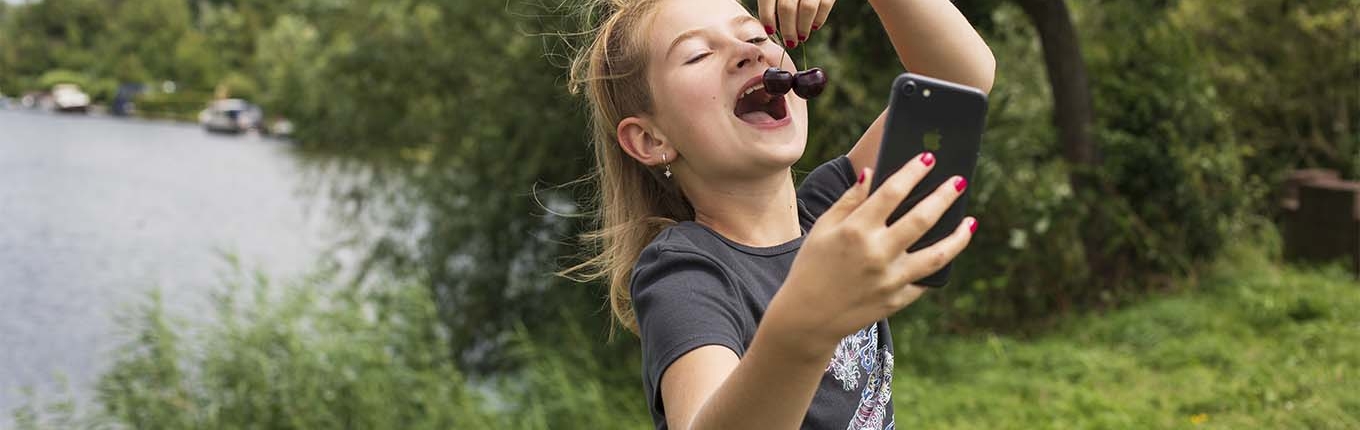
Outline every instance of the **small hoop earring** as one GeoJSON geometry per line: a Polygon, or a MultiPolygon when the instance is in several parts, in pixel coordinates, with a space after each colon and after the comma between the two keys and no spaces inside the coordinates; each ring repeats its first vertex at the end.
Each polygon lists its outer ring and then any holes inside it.
{"type": "Polygon", "coordinates": [[[672,173],[670,168],[670,164],[668,163],[666,155],[663,153],[662,155],[663,159],[663,163],[665,163],[665,169],[664,174],[669,180],[672,176],[672,173]]]}

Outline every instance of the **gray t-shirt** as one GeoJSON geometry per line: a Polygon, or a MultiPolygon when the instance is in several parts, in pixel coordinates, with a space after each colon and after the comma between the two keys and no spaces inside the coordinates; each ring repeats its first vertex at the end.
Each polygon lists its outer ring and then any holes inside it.
{"type": "MultiPolygon", "coordinates": [[[[739,244],[700,224],[686,220],[662,231],[642,252],[633,272],[630,286],[642,344],[643,383],[656,429],[667,429],[660,388],[662,373],[679,357],[703,345],[727,346],[741,358],[745,353],[770,302],[788,274],[803,237],[776,246],[759,248],[739,244]]],[[[842,339],[827,367],[801,427],[805,429],[894,429],[894,417],[891,403],[892,343],[886,320],[882,320],[842,339]]],[[[823,164],[810,173],[798,189],[800,223],[805,234],[815,222],[858,178],[848,159],[842,156],[823,164]]]]}

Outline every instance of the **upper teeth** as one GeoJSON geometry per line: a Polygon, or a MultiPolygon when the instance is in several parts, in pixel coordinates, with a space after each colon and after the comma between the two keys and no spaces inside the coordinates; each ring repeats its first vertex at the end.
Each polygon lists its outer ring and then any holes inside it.
{"type": "Polygon", "coordinates": [[[742,94],[742,98],[743,97],[747,96],[758,90],[760,90],[764,88],[764,84],[758,84],[748,89],[742,94]]]}

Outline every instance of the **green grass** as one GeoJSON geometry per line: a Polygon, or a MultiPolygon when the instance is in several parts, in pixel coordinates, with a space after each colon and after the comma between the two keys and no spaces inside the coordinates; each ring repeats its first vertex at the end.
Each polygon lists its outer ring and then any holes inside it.
{"type": "Polygon", "coordinates": [[[1360,429],[1360,285],[1345,271],[1285,268],[1249,254],[1233,256],[1212,268],[1198,287],[1145,300],[1140,304],[1104,314],[1072,317],[1053,331],[1029,340],[992,336],[959,337],[927,333],[924,323],[895,328],[898,346],[894,384],[897,428],[1003,429],[1086,428],[1267,428],[1360,429]]]}

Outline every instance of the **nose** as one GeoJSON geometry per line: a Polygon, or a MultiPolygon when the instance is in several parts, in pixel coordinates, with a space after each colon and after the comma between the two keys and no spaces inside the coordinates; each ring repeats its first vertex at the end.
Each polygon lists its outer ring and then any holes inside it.
{"type": "Polygon", "coordinates": [[[763,50],[758,46],[744,42],[737,45],[736,55],[732,64],[732,71],[735,72],[754,66],[759,68],[765,61],[763,50]]]}

